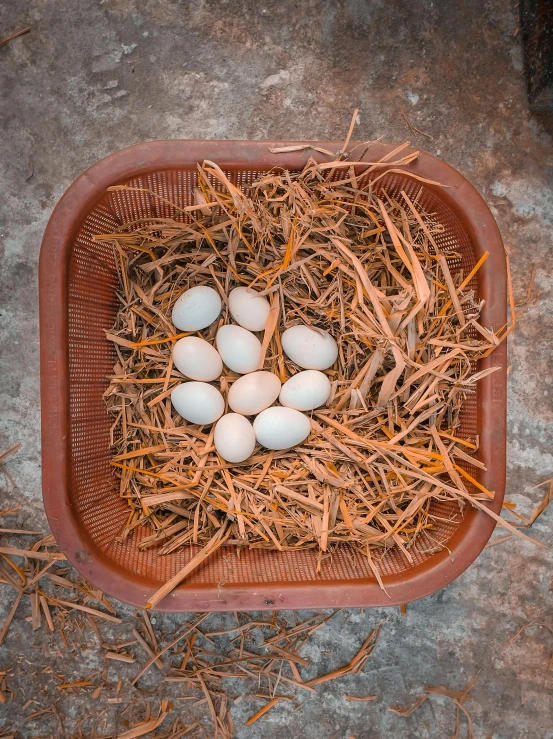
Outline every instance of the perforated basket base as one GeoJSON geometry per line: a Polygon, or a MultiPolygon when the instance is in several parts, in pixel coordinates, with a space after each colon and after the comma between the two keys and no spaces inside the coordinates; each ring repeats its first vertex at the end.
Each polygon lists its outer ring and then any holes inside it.
{"type": "MultiPolygon", "coordinates": [[[[63,254],[67,291],[58,301],[62,313],[59,324],[62,336],[49,330],[43,313],[46,275],[62,265],[46,264],[55,212],[45,236],[41,258],[41,341],[43,345],[43,403],[52,403],[52,389],[44,359],[44,340],[56,341],[66,359],[66,388],[54,387],[60,402],[66,403],[68,446],[58,437],[44,440],[65,450],[66,474],[62,494],[73,529],[59,535],[60,523],[52,508],[49,484],[55,481],[57,472],[45,464],[45,501],[54,533],[76,565],[95,583],[122,599],[143,605],[150,593],[182,568],[199,549],[193,546],[162,557],[154,548],[141,552],[136,544],[152,531],[147,527],[139,528],[123,543],[116,541],[128,517],[128,506],[120,497],[110,457],[110,424],[103,398],[115,360],[113,346],[104,335],[112,327],[118,307],[116,295],[118,279],[111,246],[92,241],[91,236],[111,231],[125,223],[143,218],[178,217],[170,205],[143,192],[120,191],[105,192],[105,184],[125,184],[148,189],[181,207],[191,204],[196,180],[196,162],[206,157],[218,161],[231,181],[243,188],[271,168],[259,148],[263,142],[241,142],[243,162],[237,154],[217,158],[216,144],[234,142],[202,142],[202,156],[183,155],[187,142],[154,142],[154,145],[181,145],[181,156],[168,166],[150,166],[146,172],[136,172],[141,166],[116,166],[111,176],[105,159],[89,171],[97,195],[93,205],[82,195],[74,199],[72,225],[63,254]]],[[[483,546],[494,526],[470,509],[463,516],[455,503],[434,503],[431,510],[437,517],[434,531],[420,535],[411,551],[412,563],[396,548],[389,549],[378,562],[384,578],[395,594],[389,600],[378,590],[366,557],[345,546],[334,551],[316,574],[316,550],[283,553],[261,549],[242,550],[239,556],[229,556],[234,548],[223,548],[197,569],[160,607],[178,610],[191,609],[204,602],[212,609],[235,608],[238,601],[253,607],[336,605],[336,595],[356,606],[396,600],[401,603],[441,587],[443,580],[476,556],[481,548],[468,554],[469,530],[479,531],[483,546]],[[436,553],[442,543],[458,549],[463,562],[449,568],[443,552],[436,553]]],[[[426,155],[434,167],[444,167],[443,176],[454,173],[486,216],[488,229],[484,245],[473,215],[465,213],[442,189],[424,185],[406,174],[388,173],[378,186],[398,200],[403,190],[444,227],[435,238],[442,252],[458,252],[459,258],[449,262],[453,270],[470,271],[485,247],[489,251],[503,246],[491,215],[475,191],[454,170],[426,155]]],[[[485,401],[495,391],[485,380],[481,389],[469,395],[462,407],[460,436],[482,436],[481,458],[496,472],[494,481],[501,484],[502,474],[490,456],[493,445],[486,443],[485,401]]],[[[470,286],[490,303],[504,291],[499,271],[493,291],[482,270],[470,286]]],[[[504,308],[487,307],[486,325],[500,324],[504,308]]],[[[489,483],[490,474],[468,464],[464,468],[475,478],[489,483]]],[[[494,412],[498,432],[504,412],[504,392],[494,412]]],[[[301,166],[296,154],[291,161],[277,160],[292,169],[301,166]]],[[[46,414],[46,433],[53,433],[46,414]]],[[[61,501],[54,503],[57,515],[61,501]]]]}

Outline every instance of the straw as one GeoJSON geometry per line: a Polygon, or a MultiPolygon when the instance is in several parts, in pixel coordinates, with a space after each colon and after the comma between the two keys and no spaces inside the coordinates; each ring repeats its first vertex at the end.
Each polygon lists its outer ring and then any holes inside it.
{"type": "MultiPolygon", "coordinates": [[[[478,361],[496,348],[502,338],[478,322],[482,307],[472,286],[488,255],[464,272],[450,265],[458,257],[454,242],[439,247],[443,226],[404,191],[392,198],[380,177],[399,170],[405,175],[417,155],[403,144],[377,162],[351,162],[343,151],[321,165],[309,158],[301,172],[272,171],[241,191],[213,161],[198,166],[197,207],[174,208],[175,217],[135,222],[96,239],[112,245],[121,272],[120,307],[108,339],[113,342],[118,357],[104,397],[113,422],[113,467],[130,514],[120,540],[134,535],[142,548],[155,549],[159,556],[192,545],[190,561],[148,601],[153,608],[222,545],[297,551],[308,548],[329,554],[343,544],[360,552],[383,589],[382,558],[394,546],[410,565],[414,548],[437,547],[435,505],[446,503],[461,514],[467,502],[479,508],[511,531],[516,530],[486,507],[493,494],[476,480],[478,438],[463,438],[460,411],[479,380],[498,367],[475,373],[478,361]],[[171,406],[169,394],[184,378],[171,363],[171,349],[179,335],[170,320],[173,305],[183,290],[196,285],[214,285],[225,298],[236,285],[249,285],[269,298],[272,310],[262,341],[261,367],[285,380],[301,370],[283,354],[279,337],[286,328],[302,323],[331,333],[339,345],[339,357],[328,373],[333,389],[329,404],[313,413],[311,434],[300,447],[273,453],[257,446],[251,458],[240,464],[223,463],[212,444],[211,428],[186,423],[171,406]]],[[[220,320],[197,334],[213,344],[218,326],[231,320],[225,299],[220,320]]],[[[225,367],[218,385],[225,394],[238,376],[225,367]]],[[[345,150],[355,123],[354,115],[344,146],[345,150]]]]}

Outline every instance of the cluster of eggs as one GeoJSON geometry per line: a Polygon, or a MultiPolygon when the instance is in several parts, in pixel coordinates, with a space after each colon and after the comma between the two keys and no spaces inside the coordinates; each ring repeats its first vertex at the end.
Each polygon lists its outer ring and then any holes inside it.
{"type": "MultiPolygon", "coordinates": [[[[304,441],[311,431],[310,419],[303,413],[323,405],[329,399],[331,388],[329,378],[321,371],[330,367],[336,360],[338,353],[336,342],[328,333],[298,324],[284,331],[281,338],[283,351],[295,364],[305,370],[294,375],[282,385],[278,376],[270,371],[259,370],[262,348],[261,342],[254,332],[264,331],[270,312],[270,305],[266,298],[249,288],[237,287],[228,296],[229,311],[236,323],[220,326],[215,337],[215,346],[198,336],[186,336],[176,342],[172,355],[174,365],[189,381],[176,386],[171,393],[171,403],[180,416],[191,423],[205,425],[217,422],[214,431],[214,445],[221,457],[232,463],[244,462],[253,452],[256,442],[268,449],[279,450],[290,448],[304,441]],[[224,415],[225,401],[218,389],[209,383],[219,378],[224,364],[232,371],[242,376],[232,383],[227,398],[231,412],[224,415]],[[278,398],[280,406],[272,406],[278,398]],[[255,415],[253,424],[247,419],[255,415]]],[[[174,325],[183,332],[196,332],[208,327],[219,317],[222,305],[218,292],[209,286],[198,286],[186,290],[173,305],[172,320],[174,325]]]]}

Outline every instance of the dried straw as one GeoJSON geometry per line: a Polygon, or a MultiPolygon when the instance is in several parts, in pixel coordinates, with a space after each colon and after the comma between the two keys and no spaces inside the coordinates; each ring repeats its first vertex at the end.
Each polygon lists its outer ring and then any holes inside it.
{"type": "MultiPolygon", "coordinates": [[[[113,465],[119,478],[119,492],[129,505],[129,518],[119,537],[123,540],[139,527],[147,527],[137,545],[165,554],[195,543],[202,546],[201,553],[148,601],[152,607],[224,541],[228,545],[287,550],[314,548],[324,553],[344,544],[362,551],[381,585],[380,558],[393,546],[411,563],[413,546],[423,531],[430,536],[437,522],[432,508],[436,500],[475,505],[514,531],[486,507],[493,495],[464,470],[478,448],[478,438],[460,438],[461,407],[480,379],[498,368],[475,372],[478,360],[494,350],[511,328],[506,326],[498,335],[478,322],[482,306],[470,284],[487,257],[486,253],[468,275],[449,266],[458,255],[452,248],[440,252],[436,239],[443,227],[404,192],[395,200],[374,184],[387,171],[402,171],[417,157],[400,146],[379,162],[349,162],[343,153],[320,165],[310,158],[301,172],[271,171],[244,191],[232,184],[218,165],[206,160],[198,169],[197,207],[175,209],[175,217],[128,223],[115,232],[94,237],[112,244],[120,278],[119,312],[109,337],[118,356],[105,398],[112,418],[113,465]],[[340,347],[337,362],[328,372],[333,387],[330,401],[312,414],[312,433],[300,447],[273,453],[258,447],[245,463],[229,464],[217,456],[211,428],[187,424],[171,407],[169,392],[184,379],[171,362],[171,350],[179,336],[170,320],[172,305],[185,288],[206,284],[216,287],[224,300],[220,320],[199,334],[212,343],[220,325],[230,321],[226,297],[236,285],[246,285],[270,297],[274,318],[263,340],[264,368],[275,372],[283,382],[299,370],[281,351],[281,331],[298,323],[331,332],[340,347]]],[[[219,384],[224,395],[238,376],[225,368],[219,384]]]]}

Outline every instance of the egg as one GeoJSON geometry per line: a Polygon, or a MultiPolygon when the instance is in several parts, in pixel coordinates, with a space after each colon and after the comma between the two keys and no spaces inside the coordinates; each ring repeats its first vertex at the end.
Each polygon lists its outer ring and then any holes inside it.
{"type": "Polygon", "coordinates": [[[229,302],[229,309],[232,316],[239,325],[251,331],[264,331],[267,322],[270,310],[270,306],[269,302],[265,297],[261,296],[255,291],[245,287],[237,287],[231,291],[228,298],[229,302]]]}
{"type": "Polygon", "coordinates": [[[321,370],[329,368],[336,361],[338,354],[338,347],[332,336],[326,332],[313,329],[303,325],[296,325],[284,331],[281,338],[283,351],[297,365],[305,369],[321,370]]]}
{"type": "Polygon", "coordinates": [[[192,423],[203,425],[213,423],[223,415],[225,404],[222,394],[213,386],[204,382],[191,381],[176,386],[171,393],[171,402],[176,411],[186,420],[192,423]]]}
{"type": "Polygon", "coordinates": [[[217,379],[221,374],[223,368],[221,357],[213,346],[200,337],[188,336],[177,341],[173,349],[173,361],[176,368],[187,377],[195,380],[207,382],[217,379]]]}
{"type": "Polygon", "coordinates": [[[329,378],[321,372],[316,370],[307,370],[298,373],[290,378],[282,387],[279,397],[279,401],[281,405],[301,411],[307,411],[312,410],[324,404],[328,399],[330,395],[331,389],[329,378]]]}
{"type": "Polygon", "coordinates": [[[206,286],[198,286],[189,289],[182,293],[175,303],[172,312],[172,321],[175,326],[182,331],[197,331],[207,327],[216,320],[220,313],[222,305],[220,296],[213,288],[206,286]]]}
{"type": "Polygon", "coordinates": [[[228,403],[232,410],[243,415],[254,415],[267,408],[277,399],[281,386],[281,382],[275,374],[267,371],[258,371],[242,376],[232,384],[228,394],[228,403]]]}
{"type": "Polygon", "coordinates": [[[257,369],[261,355],[261,343],[257,337],[249,331],[239,326],[233,325],[224,325],[218,331],[216,337],[216,343],[217,349],[225,365],[234,372],[241,374],[249,373],[257,369]]]}
{"type": "Polygon", "coordinates": [[[311,430],[310,418],[294,409],[280,406],[274,406],[263,411],[255,418],[253,426],[257,441],[267,449],[282,450],[298,445],[307,438],[311,430]]]}
{"type": "Polygon", "coordinates": [[[230,413],[221,417],[215,426],[214,435],[214,443],[217,451],[222,458],[229,462],[236,463],[242,462],[252,455],[256,442],[255,433],[252,425],[247,418],[236,413],[230,413]]]}

